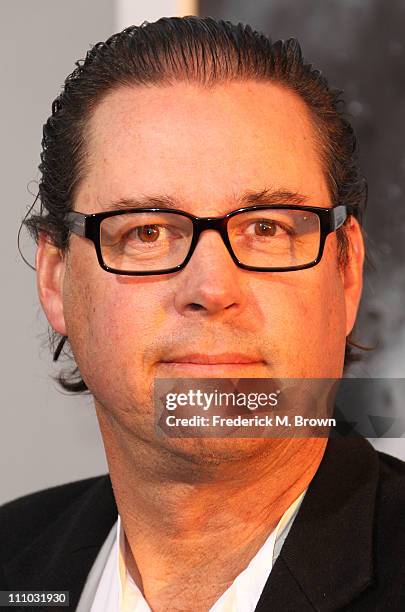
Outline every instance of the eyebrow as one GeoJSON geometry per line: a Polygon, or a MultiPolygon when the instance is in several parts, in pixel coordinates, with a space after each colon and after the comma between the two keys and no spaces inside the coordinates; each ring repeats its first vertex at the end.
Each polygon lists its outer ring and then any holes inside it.
{"type": "Polygon", "coordinates": [[[180,208],[179,203],[174,199],[162,194],[163,195],[143,196],[135,198],[121,198],[103,205],[103,210],[110,211],[131,208],[180,208]]]}
{"type": "Polygon", "coordinates": [[[293,192],[286,189],[279,189],[275,190],[265,189],[259,192],[245,192],[241,199],[241,206],[253,204],[285,204],[300,205],[308,202],[308,197],[297,192],[293,192]]]}
{"type": "MultiPolygon", "coordinates": [[[[302,194],[284,189],[273,190],[265,188],[261,191],[245,191],[242,196],[233,198],[233,206],[240,208],[251,205],[258,204],[285,204],[300,205],[308,202],[308,197],[302,194]]],[[[102,206],[104,211],[124,210],[130,208],[154,208],[177,209],[184,210],[184,205],[177,199],[164,194],[158,195],[143,196],[135,198],[121,198],[107,203],[102,206]]]]}

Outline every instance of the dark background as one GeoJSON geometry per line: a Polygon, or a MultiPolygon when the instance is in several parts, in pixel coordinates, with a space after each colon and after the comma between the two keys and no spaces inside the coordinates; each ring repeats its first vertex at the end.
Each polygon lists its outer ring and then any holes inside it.
{"type": "Polygon", "coordinates": [[[378,346],[373,352],[362,352],[362,362],[351,367],[347,374],[368,377],[405,377],[405,88],[405,0],[355,0],[257,0],[250,2],[235,0],[199,0],[199,15],[246,23],[263,32],[274,40],[295,37],[300,41],[304,57],[322,71],[331,85],[343,90],[349,118],[358,137],[360,168],[368,180],[369,197],[364,226],[368,256],[375,268],[366,263],[363,297],[354,339],[362,344],[378,346]]]}

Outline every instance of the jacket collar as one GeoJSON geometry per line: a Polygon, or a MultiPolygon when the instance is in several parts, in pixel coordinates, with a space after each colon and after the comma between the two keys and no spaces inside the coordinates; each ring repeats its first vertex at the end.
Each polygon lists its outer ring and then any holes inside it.
{"type": "Polygon", "coordinates": [[[8,588],[24,590],[69,591],[69,609],[75,609],[88,574],[103,543],[117,518],[118,514],[109,475],[104,475],[96,479],[89,489],[72,504],[34,541],[10,562],[3,567],[8,588]]]}
{"type": "Polygon", "coordinates": [[[267,582],[255,612],[273,609],[276,601],[277,609],[328,612],[343,608],[373,582],[373,529],[376,493],[379,473],[378,456],[371,444],[361,437],[329,438],[324,456],[303,500],[302,504],[267,582]]]}
{"type": "MultiPolygon", "coordinates": [[[[372,446],[363,438],[330,438],[317,473],[311,482],[300,508],[264,589],[256,610],[262,612],[271,609],[330,612],[346,605],[372,582],[373,563],[372,558],[374,509],[378,475],[378,456],[372,446]]],[[[101,477],[31,544],[4,567],[9,588],[25,590],[59,590],[70,591],[70,607],[75,610],[88,574],[103,543],[117,518],[117,510],[109,475],[101,477]]]]}

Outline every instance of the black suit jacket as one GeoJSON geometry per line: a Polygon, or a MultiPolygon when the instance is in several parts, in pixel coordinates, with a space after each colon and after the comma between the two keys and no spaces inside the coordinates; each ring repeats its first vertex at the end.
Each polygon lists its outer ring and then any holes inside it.
{"type": "MultiPolygon", "coordinates": [[[[320,466],[309,488],[256,607],[257,612],[297,612],[346,610],[357,611],[405,611],[405,463],[383,453],[378,453],[364,438],[330,438],[320,466]]],[[[76,607],[87,576],[100,548],[117,518],[117,510],[109,476],[105,475],[52,488],[9,502],[0,508],[0,590],[70,590],[71,611],[76,607]]]]}

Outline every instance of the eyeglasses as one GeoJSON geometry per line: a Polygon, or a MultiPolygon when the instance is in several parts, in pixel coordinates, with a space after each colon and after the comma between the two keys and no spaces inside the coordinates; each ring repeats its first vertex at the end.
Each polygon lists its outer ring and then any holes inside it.
{"type": "Polygon", "coordinates": [[[242,269],[261,272],[279,272],[300,270],[312,267],[320,262],[327,236],[341,227],[353,209],[346,205],[328,208],[279,204],[275,205],[261,204],[238,209],[219,217],[198,217],[181,210],[162,208],[137,208],[89,214],[72,211],[67,214],[67,225],[71,232],[94,242],[99,264],[106,271],[115,274],[141,276],[173,273],[184,268],[191,258],[202,232],[208,230],[218,231],[234,263],[242,269]]]}

